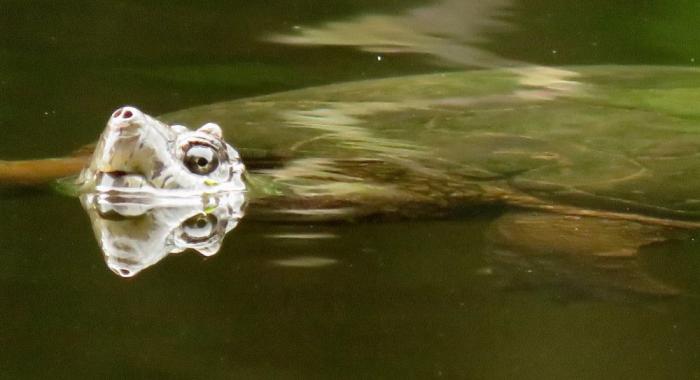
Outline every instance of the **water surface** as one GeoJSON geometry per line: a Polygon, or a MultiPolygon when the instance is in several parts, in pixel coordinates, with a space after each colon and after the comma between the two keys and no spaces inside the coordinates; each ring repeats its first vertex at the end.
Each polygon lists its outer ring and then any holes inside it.
{"type": "MultiPolygon", "coordinates": [[[[0,378],[433,378],[700,378],[700,255],[695,237],[646,246],[637,262],[645,272],[682,291],[675,297],[639,296],[564,263],[538,270],[529,281],[513,281],[513,272],[526,270],[497,255],[486,234],[500,210],[474,210],[460,219],[362,223],[346,225],[297,225],[244,222],[228,236],[220,253],[206,260],[190,251],[169,258],[132,279],[121,279],[107,269],[78,200],[39,191],[12,191],[0,196],[0,345],[0,378]]],[[[525,62],[541,64],[647,64],[694,65],[700,43],[694,30],[700,10],[692,1],[530,1],[430,2],[306,1],[254,4],[247,2],[149,2],[0,2],[0,158],[13,159],[62,155],[96,139],[110,111],[122,104],[135,104],[152,115],[206,103],[326,83],[445,70],[510,66],[525,62]]]]}

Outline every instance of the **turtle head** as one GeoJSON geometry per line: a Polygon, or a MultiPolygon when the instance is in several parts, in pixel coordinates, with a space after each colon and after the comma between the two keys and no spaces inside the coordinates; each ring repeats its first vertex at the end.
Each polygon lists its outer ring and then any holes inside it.
{"type": "Polygon", "coordinates": [[[208,123],[195,130],[179,125],[167,125],[133,107],[126,106],[118,109],[113,112],[98,142],[90,165],[82,172],[78,181],[83,191],[110,190],[141,191],[151,189],[194,191],[242,190],[245,188],[242,178],[244,167],[236,150],[223,140],[221,128],[216,124],[208,123]]]}

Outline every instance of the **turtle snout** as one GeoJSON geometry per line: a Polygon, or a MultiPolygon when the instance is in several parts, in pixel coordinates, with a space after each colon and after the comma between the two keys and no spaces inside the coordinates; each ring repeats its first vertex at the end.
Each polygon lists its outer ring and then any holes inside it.
{"type": "Polygon", "coordinates": [[[129,126],[143,119],[144,117],[142,112],[136,108],[130,106],[126,106],[115,110],[111,116],[110,120],[108,122],[108,126],[118,129],[124,128],[129,126]]]}

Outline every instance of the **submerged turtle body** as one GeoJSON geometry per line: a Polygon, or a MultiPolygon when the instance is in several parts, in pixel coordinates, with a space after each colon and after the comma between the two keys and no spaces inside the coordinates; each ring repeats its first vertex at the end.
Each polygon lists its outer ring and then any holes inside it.
{"type": "Polygon", "coordinates": [[[432,215],[458,210],[468,205],[496,202],[583,215],[605,212],[607,216],[664,224],[693,227],[700,214],[700,192],[696,183],[700,169],[700,71],[688,68],[602,66],[559,69],[536,67],[518,69],[456,72],[338,84],[204,106],[162,116],[163,121],[195,126],[213,120],[220,124],[227,139],[240,149],[244,159],[267,159],[271,167],[255,170],[248,176],[253,187],[252,212],[291,219],[309,217],[331,219],[370,215],[432,215]]]}
{"type": "MultiPolygon", "coordinates": [[[[526,68],[443,73],[337,84],[203,106],[164,115],[158,121],[132,108],[115,111],[97,145],[92,161],[79,180],[83,191],[100,184],[138,196],[159,194],[141,190],[176,190],[205,195],[195,204],[172,204],[159,199],[156,204],[187,208],[178,220],[157,221],[160,215],[138,201],[113,207],[108,201],[91,214],[97,237],[116,273],[132,275],[163,257],[188,247],[210,255],[241,215],[242,199],[225,197],[230,203],[218,203],[214,191],[246,189],[246,218],[294,221],[344,221],[367,217],[394,217],[445,216],[487,204],[505,205],[505,213],[493,222],[487,237],[492,243],[492,257],[532,279],[533,270],[541,273],[537,281],[573,283],[586,290],[611,287],[644,294],[671,295],[678,291],[647,276],[634,259],[640,247],[686,236],[686,230],[700,228],[700,108],[700,71],[692,68],[599,66],[563,68],[526,68]],[[155,226],[172,226],[186,220],[172,238],[151,240],[162,233],[122,234],[126,221],[100,222],[105,210],[119,211],[141,227],[147,218],[155,226]],[[203,126],[193,132],[179,125],[203,126]],[[248,171],[244,174],[238,151],[248,171]],[[238,152],[224,142],[222,137],[234,145],[238,152]]],[[[36,162],[0,162],[0,180],[30,183],[74,171],[81,158],[36,162]]],[[[90,209],[97,196],[84,203],[90,209]]]]}

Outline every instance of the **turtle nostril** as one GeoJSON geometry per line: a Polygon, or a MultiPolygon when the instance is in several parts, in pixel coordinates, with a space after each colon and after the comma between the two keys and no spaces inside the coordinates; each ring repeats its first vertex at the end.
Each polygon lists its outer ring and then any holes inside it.
{"type": "Polygon", "coordinates": [[[133,122],[134,119],[138,118],[141,114],[139,110],[133,107],[127,106],[118,109],[113,113],[111,119],[112,121],[120,124],[124,122],[133,122]]]}
{"type": "Polygon", "coordinates": [[[133,137],[138,129],[143,126],[144,118],[143,114],[136,107],[124,106],[115,110],[107,122],[107,127],[110,133],[115,132],[120,134],[120,136],[125,137],[129,136],[133,137]]]}

